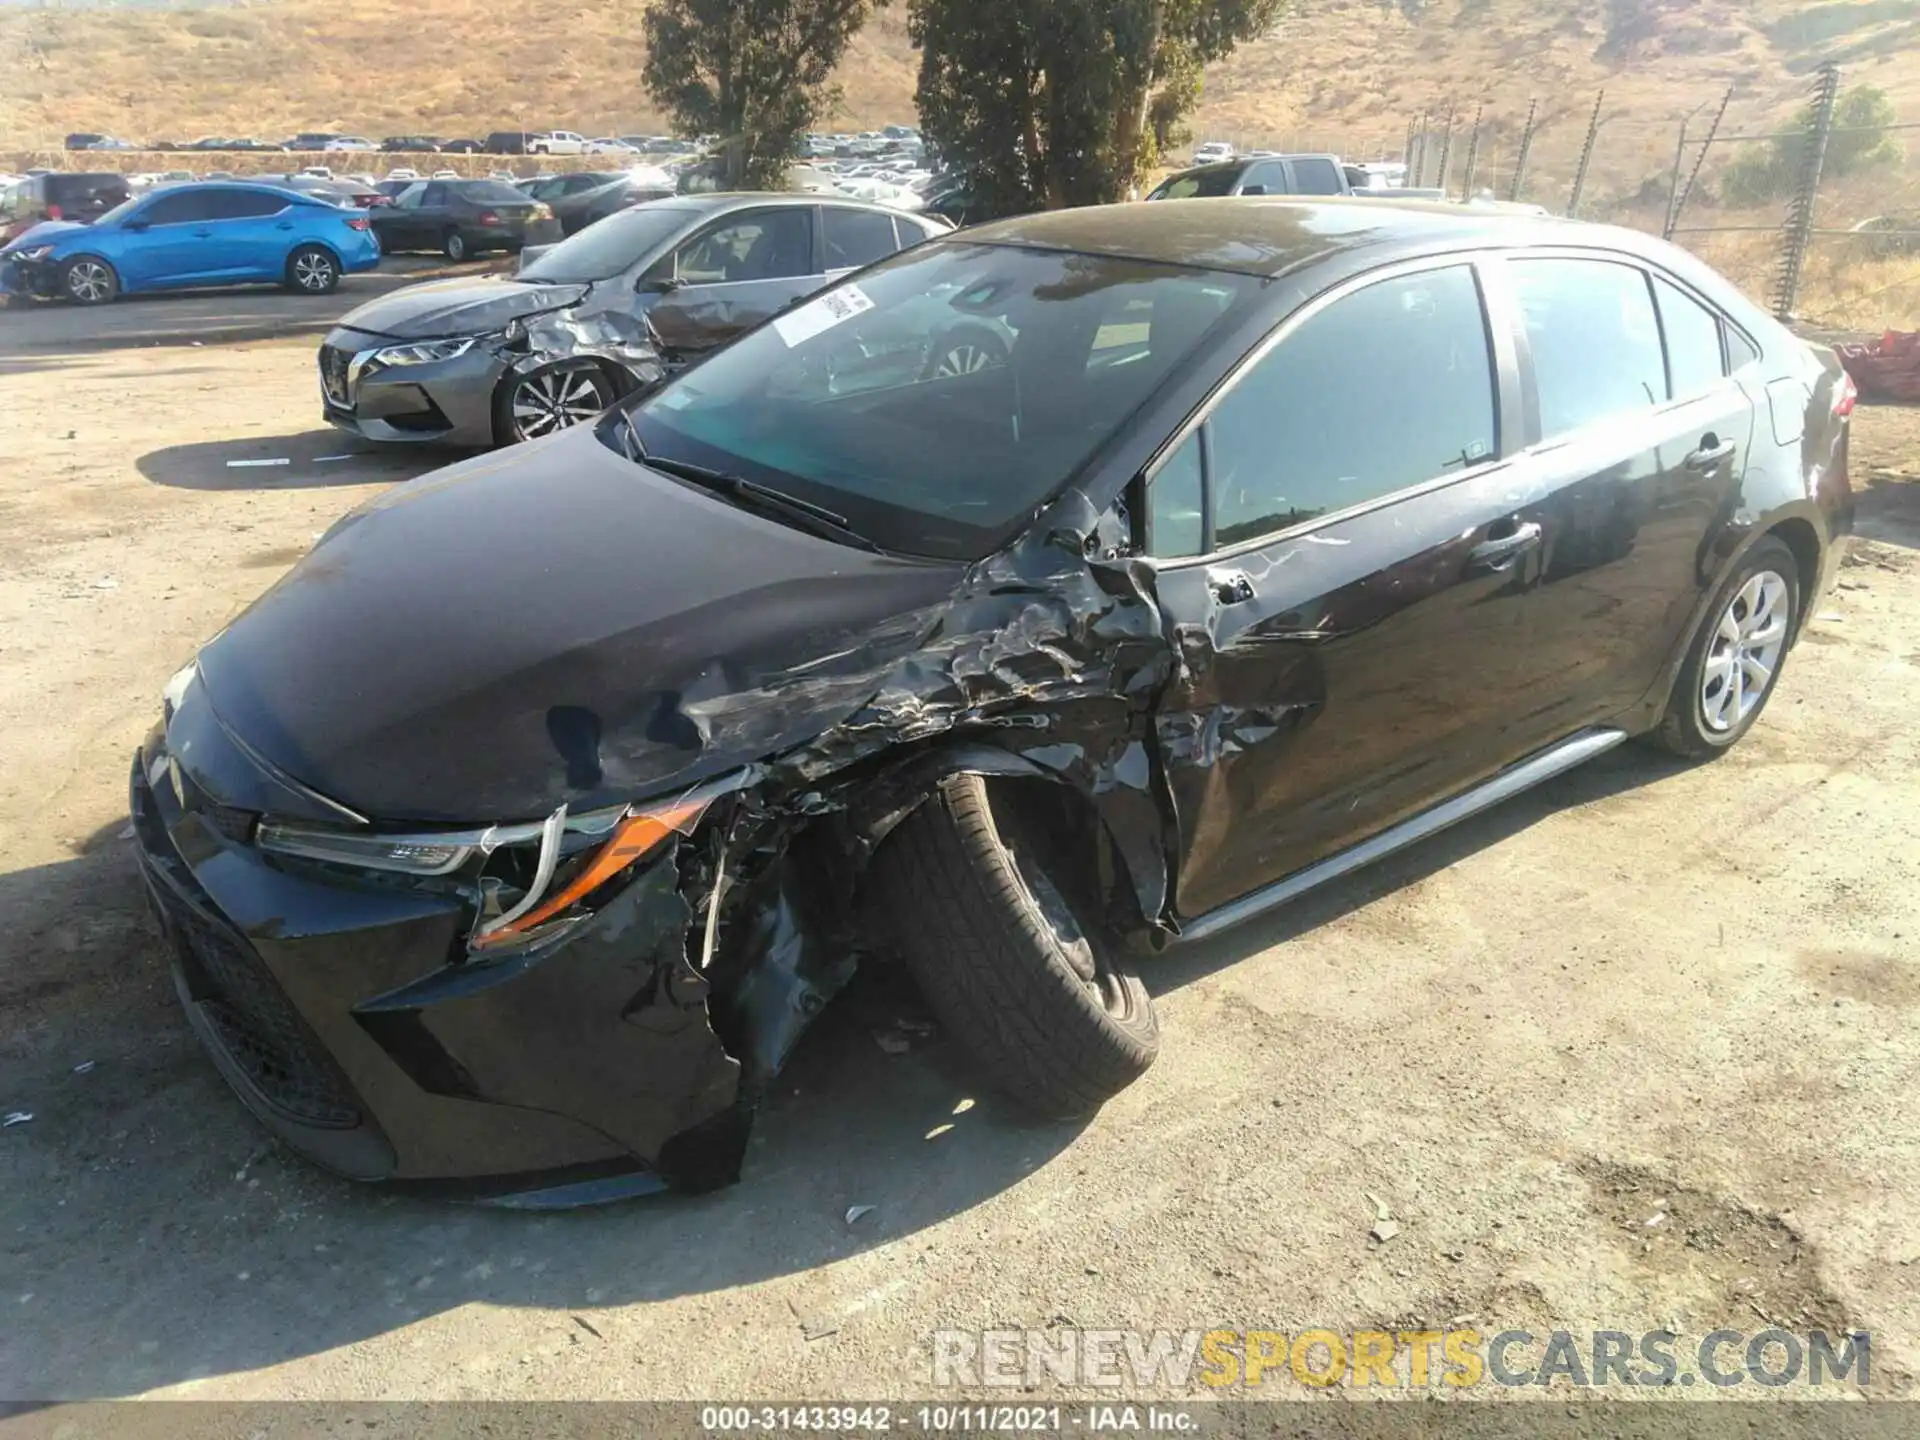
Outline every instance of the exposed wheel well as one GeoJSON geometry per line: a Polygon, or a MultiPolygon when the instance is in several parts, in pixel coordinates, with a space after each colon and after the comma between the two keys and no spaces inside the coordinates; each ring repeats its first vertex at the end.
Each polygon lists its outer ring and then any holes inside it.
{"type": "Polygon", "coordinates": [[[1800,613],[1796,623],[1803,622],[1813,605],[1820,576],[1821,558],[1818,536],[1809,522],[1799,518],[1788,518],[1775,525],[1768,533],[1781,539],[1793,553],[1798,573],[1800,613]]]}
{"type": "Polygon", "coordinates": [[[1023,818],[1044,830],[1050,851],[1058,855],[1069,875],[1091,891],[1105,908],[1107,922],[1116,930],[1132,931],[1145,925],[1126,861],[1110,833],[1105,820],[1089,798],[1071,785],[1043,777],[992,775],[986,778],[993,803],[1015,807],[1023,818]]]}

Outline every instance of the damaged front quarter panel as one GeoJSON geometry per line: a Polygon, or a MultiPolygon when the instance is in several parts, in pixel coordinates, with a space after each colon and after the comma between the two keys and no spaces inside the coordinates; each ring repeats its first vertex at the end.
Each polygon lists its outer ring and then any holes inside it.
{"type": "Polygon", "coordinates": [[[532,315],[510,327],[496,351],[510,373],[523,376],[555,363],[584,360],[597,362],[619,381],[621,394],[653,388],[665,379],[667,371],[656,337],[646,318],[617,309],[604,309],[583,313],[577,306],[532,315]]]}

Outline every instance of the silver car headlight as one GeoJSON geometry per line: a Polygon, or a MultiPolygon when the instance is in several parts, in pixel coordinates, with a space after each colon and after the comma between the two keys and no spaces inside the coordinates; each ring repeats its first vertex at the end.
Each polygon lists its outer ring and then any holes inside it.
{"type": "Polygon", "coordinates": [[[376,351],[370,359],[373,364],[385,366],[401,366],[433,363],[455,359],[469,352],[483,337],[470,336],[451,339],[418,342],[385,347],[376,351]]]}
{"type": "Polygon", "coordinates": [[[395,837],[355,834],[265,820],[257,826],[253,837],[259,849],[299,858],[425,876],[443,876],[459,869],[474,851],[472,845],[439,842],[426,837],[395,837]]]}
{"type": "Polygon", "coordinates": [[[24,249],[15,253],[18,259],[33,262],[42,261],[52,254],[55,247],[53,244],[45,244],[24,249]]]}

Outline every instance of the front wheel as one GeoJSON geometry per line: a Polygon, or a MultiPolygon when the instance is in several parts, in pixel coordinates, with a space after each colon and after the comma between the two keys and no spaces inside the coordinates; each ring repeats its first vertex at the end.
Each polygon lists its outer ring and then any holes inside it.
{"type": "Polygon", "coordinates": [[[456,229],[448,231],[443,240],[443,251],[448,260],[457,263],[464,261],[469,256],[469,247],[463,234],[456,229]]]}
{"type": "Polygon", "coordinates": [[[1019,782],[991,782],[975,774],[950,777],[890,835],[874,861],[877,892],[900,950],[931,1011],[979,1063],[985,1080],[1030,1111],[1061,1118],[1085,1114],[1144,1074],[1158,1052],[1158,1029],[1151,998],[1108,938],[1090,868],[1072,865],[1073,846],[1055,829],[1033,824],[1019,805],[1019,782]]]}
{"type": "Polygon", "coordinates": [[[297,250],[290,256],[286,270],[286,287],[298,293],[317,295],[329,294],[338,287],[340,280],[340,266],[331,252],[320,246],[305,246],[297,250]]]}
{"type": "Polygon", "coordinates": [[[91,256],[79,256],[68,262],[62,274],[62,288],[67,297],[76,303],[86,305],[109,303],[119,294],[118,278],[111,265],[104,260],[91,256]]]}
{"type": "Polygon", "coordinates": [[[510,378],[502,388],[496,421],[496,433],[508,444],[537,439],[591,420],[603,412],[614,400],[613,386],[604,374],[592,365],[551,365],[517,378],[510,378]]]}
{"type": "Polygon", "coordinates": [[[1670,752],[1692,759],[1711,759],[1731,748],[1756,723],[1777,684],[1800,603],[1798,566],[1793,552],[1779,539],[1768,535],[1753,546],[1723,582],[1692,642],[1660,725],[1647,739],[1670,752]]]}

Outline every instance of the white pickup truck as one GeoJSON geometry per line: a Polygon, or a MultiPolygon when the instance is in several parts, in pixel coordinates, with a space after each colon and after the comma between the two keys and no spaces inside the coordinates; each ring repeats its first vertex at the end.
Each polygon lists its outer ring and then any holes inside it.
{"type": "Polygon", "coordinates": [[[525,153],[558,156],[579,156],[587,153],[589,141],[579,133],[557,130],[548,133],[530,136],[525,143],[525,153]]]}

